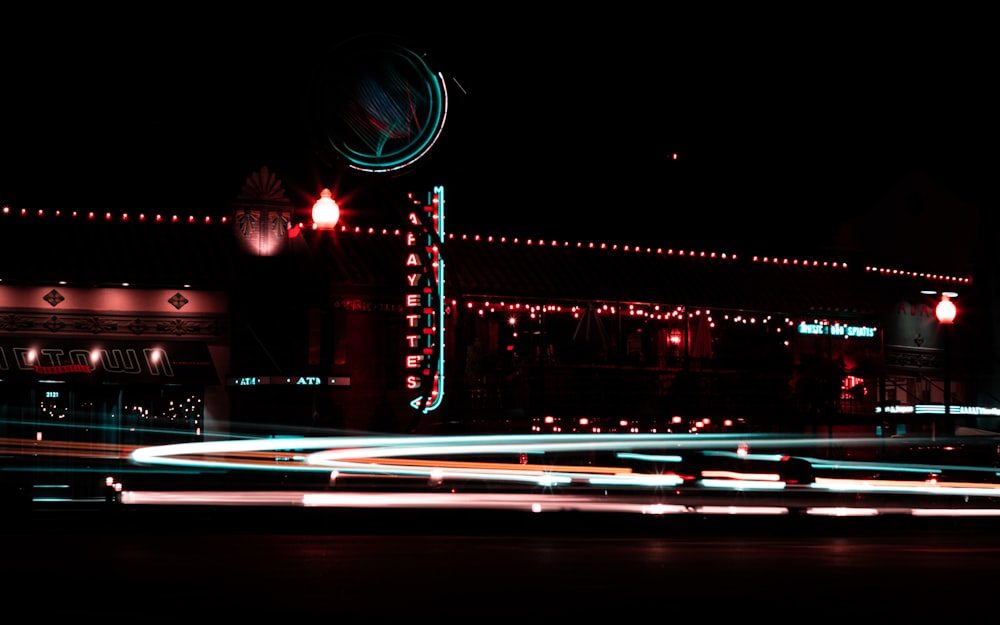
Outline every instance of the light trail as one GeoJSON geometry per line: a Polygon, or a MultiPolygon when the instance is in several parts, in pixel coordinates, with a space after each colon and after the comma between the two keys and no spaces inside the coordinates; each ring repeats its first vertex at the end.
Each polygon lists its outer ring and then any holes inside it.
{"type": "MultiPolygon", "coordinates": [[[[789,484],[781,472],[788,457],[781,453],[747,454],[747,440],[766,448],[817,447],[827,442],[823,439],[787,436],[640,434],[530,434],[526,435],[333,437],[233,440],[137,448],[131,455],[135,463],[236,469],[329,472],[331,487],[341,476],[423,478],[429,487],[464,480],[478,480],[498,486],[563,486],[588,487],[604,494],[646,489],[655,493],[667,488],[710,490],[789,492],[789,484]],[[687,459],[697,457],[702,465],[693,470],[681,470],[687,459]],[[733,470],[726,462],[744,463],[748,470],[733,470]],[[548,454],[560,461],[549,464],[538,460],[548,454]],[[282,456],[284,463],[268,462],[272,454],[282,456]],[[492,460],[497,456],[510,455],[512,462],[492,460]],[[601,464],[587,464],[599,453],[601,464]],[[712,463],[723,463],[722,468],[713,468],[712,463]],[[676,470],[662,468],[676,464],[676,470]]],[[[822,474],[805,484],[795,484],[795,493],[909,494],[994,499],[1000,497],[1000,483],[989,481],[950,481],[937,479],[943,472],[959,470],[985,478],[995,477],[997,468],[959,465],[928,465],[838,461],[799,456],[794,457],[822,474]],[[919,474],[926,479],[853,478],[836,476],[849,471],[876,471],[887,476],[919,474]]],[[[871,444],[873,440],[861,437],[853,442],[871,444]]],[[[847,447],[853,441],[837,441],[847,447]]]]}
{"type": "MultiPolygon", "coordinates": [[[[617,513],[664,516],[791,516],[793,506],[776,504],[710,504],[652,503],[640,497],[611,498],[588,495],[547,495],[520,493],[382,492],[327,492],[274,490],[250,491],[207,491],[123,491],[120,498],[123,504],[136,506],[175,505],[203,505],[237,507],[283,506],[310,508],[376,509],[497,510],[531,513],[576,512],[601,513],[617,513]]],[[[899,506],[810,506],[801,511],[808,517],[875,517],[891,515],[927,518],[1000,518],[1000,508],[903,507],[899,506]]]]}
{"type": "Polygon", "coordinates": [[[127,460],[136,446],[123,446],[118,444],[85,442],[58,440],[0,437],[0,455],[19,455],[61,457],[127,460]]]}
{"type": "MultiPolygon", "coordinates": [[[[615,434],[531,434],[455,436],[351,436],[243,438],[139,447],[66,441],[0,438],[0,452],[7,454],[128,461],[108,472],[141,475],[143,471],[170,470],[194,483],[213,472],[215,490],[176,490],[164,492],[127,489],[120,478],[108,477],[123,503],[216,503],[223,505],[368,506],[363,501],[388,506],[496,507],[539,511],[557,508],[635,512],[643,514],[734,514],[787,514],[789,510],[816,516],[863,516],[906,513],[921,516],[1000,516],[1000,483],[997,466],[853,461],[787,454],[825,448],[829,439],[789,435],[703,434],[615,434]],[[295,495],[293,483],[277,494],[245,488],[229,492],[225,481],[258,472],[320,476],[312,489],[295,495]],[[688,503],[692,498],[707,497],[736,500],[717,503],[688,503]],[[503,492],[473,497],[472,488],[503,492]],[[914,495],[929,503],[915,506],[914,495]]],[[[878,439],[836,439],[843,449],[879,443],[878,439]]]]}

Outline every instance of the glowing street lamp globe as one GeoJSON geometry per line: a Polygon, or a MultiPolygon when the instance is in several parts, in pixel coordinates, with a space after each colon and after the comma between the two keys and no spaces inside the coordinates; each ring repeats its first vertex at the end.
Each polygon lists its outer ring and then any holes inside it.
{"type": "Polygon", "coordinates": [[[941,299],[937,305],[935,310],[935,314],[939,323],[947,325],[952,324],[957,314],[957,309],[955,305],[947,295],[942,295],[941,299]]]}
{"type": "Polygon", "coordinates": [[[331,191],[324,188],[321,192],[321,197],[314,204],[312,209],[313,225],[313,229],[330,229],[334,228],[339,220],[340,209],[337,203],[333,200],[331,191]]]}

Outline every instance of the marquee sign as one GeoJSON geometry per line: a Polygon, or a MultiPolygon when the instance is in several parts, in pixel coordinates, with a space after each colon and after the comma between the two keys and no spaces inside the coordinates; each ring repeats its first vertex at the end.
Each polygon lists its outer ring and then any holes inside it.
{"type": "Polygon", "coordinates": [[[443,398],[444,366],[443,356],[444,328],[444,261],[441,256],[440,244],[444,236],[444,189],[439,186],[434,188],[422,210],[413,210],[407,215],[411,229],[406,233],[405,272],[407,282],[404,303],[405,331],[405,351],[404,360],[406,388],[421,392],[420,396],[409,402],[412,407],[426,413],[439,407],[443,398]]]}
{"type": "Polygon", "coordinates": [[[0,380],[75,380],[96,383],[209,384],[218,384],[219,380],[215,366],[206,343],[199,341],[143,341],[64,339],[24,339],[0,340],[0,380]]]}
{"type": "Polygon", "coordinates": [[[226,382],[227,386],[251,387],[266,386],[332,386],[348,388],[351,386],[351,376],[330,376],[322,377],[311,375],[293,375],[291,376],[243,376],[227,378],[226,382]]]}
{"type": "Polygon", "coordinates": [[[801,322],[798,327],[799,334],[814,335],[826,335],[846,337],[856,337],[871,338],[875,336],[876,332],[875,328],[863,326],[856,326],[837,324],[827,324],[809,323],[801,322]]]}

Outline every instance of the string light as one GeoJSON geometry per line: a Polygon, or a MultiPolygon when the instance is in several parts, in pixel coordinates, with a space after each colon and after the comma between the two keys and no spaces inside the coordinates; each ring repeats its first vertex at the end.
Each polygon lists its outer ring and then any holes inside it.
{"type": "MultiPolygon", "coordinates": [[[[523,244],[542,247],[575,247],[579,249],[599,249],[612,252],[618,251],[714,260],[738,261],[736,254],[711,251],[675,250],[671,248],[646,248],[636,246],[589,242],[576,243],[527,239],[512,238],[475,235],[472,240],[496,244],[523,244]]],[[[889,276],[908,277],[959,284],[971,284],[973,278],[869,265],[864,268],[866,272],[889,276]]],[[[48,214],[40,208],[34,213],[25,208],[15,211],[7,205],[0,207],[0,217],[14,219],[18,217],[44,219],[77,219],[82,216],[89,220],[95,220],[97,216],[93,211],[85,213],[74,211],[67,213],[56,211],[48,214]]],[[[751,256],[751,262],[792,267],[833,268],[846,270],[849,266],[844,262],[762,256],[751,256]]],[[[228,223],[228,217],[214,217],[207,215],[200,218],[190,214],[185,221],[190,224],[228,223]]],[[[118,221],[125,223],[133,221],[127,212],[116,217],[108,211],[104,215],[104,221],[118,221]]],[[[447,238],[469,240],[469,236],[450,233],[447,238]]],[[[162,214],[156,214],[152,219],[159,224],[166,220],[162,214]]],[[[135,221],[146,223],[148,217],[141,212],[135,221]]],[[[182,218],[173,214],[168,221],[179,224],[182,218]]],[[[399,229],[390,231],[383,229],[382,234],[400,235],[399,229]]],[[[339,229],[344,232],[350,231],[342,224],[339,229]]],[[[363,229],[355,227],[352,231],[361,233],[363,229]]],[[[324,194],[316,204],[328,198],[324,194]]],[[[329,201],[336,205],[330,193],[329,201]]],[[[378,234],[373,228],[368,233],[378,234]]]]}

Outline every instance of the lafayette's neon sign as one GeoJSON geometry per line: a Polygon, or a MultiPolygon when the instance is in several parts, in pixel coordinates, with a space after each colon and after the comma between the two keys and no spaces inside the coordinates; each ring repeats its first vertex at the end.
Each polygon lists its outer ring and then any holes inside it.
{"type": "Polygon", "coordinates": [[[443,398],[444,366],[443,350],[444,338],[444,262],[440,254],[440,243],[444,235],[444,187],[434,187],[429,199],[429,205],[423,207],[423,212],[412,211],[407,218],[414,229],[406,234],[406,250],[405,261],[407,287],[404,304],[404,313],[406,326],[404,366],[406,370],[405,383],[408,389],[423,391],[421,395],[410,402],[412,407],[426,413],[439,407],[443,398]]]}

